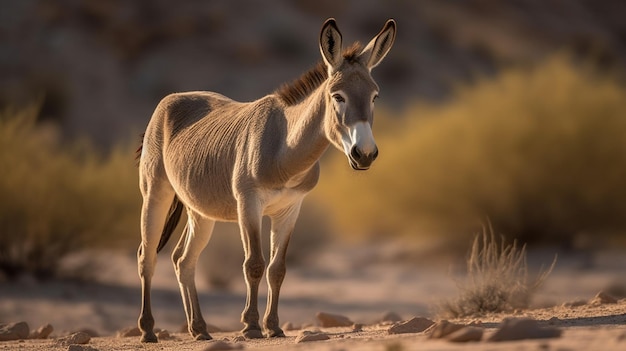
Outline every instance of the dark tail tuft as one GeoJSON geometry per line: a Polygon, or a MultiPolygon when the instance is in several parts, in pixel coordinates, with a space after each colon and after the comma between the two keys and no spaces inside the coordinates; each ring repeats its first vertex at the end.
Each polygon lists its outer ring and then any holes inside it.
{"type": "Polygon", "coordinates": [[[172,233],[178,224],[179,223],[183,208],[183,205],[180,201],[177,196],[175,196],[170,207],[159,243],[157,249],[157,254],[166,245],[172,233]]]}

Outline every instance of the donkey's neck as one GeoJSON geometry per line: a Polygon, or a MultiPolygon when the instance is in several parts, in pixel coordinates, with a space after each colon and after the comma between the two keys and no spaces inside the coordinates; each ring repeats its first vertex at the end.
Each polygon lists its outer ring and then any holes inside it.
{"type": "Polygon", "coordinates": [[[325,135],[324,128],[324,117],[326,109],[326,104],[323,92],[323,85],[315,90],[306,98],[298,104],[291,106],[287,106],[284,111],[287,122],[286,147],[284,151],[282,166],[283,170],[295,174],[305,172],[315,165],[324,152],[329,147],[329,142],[325,135]]]}

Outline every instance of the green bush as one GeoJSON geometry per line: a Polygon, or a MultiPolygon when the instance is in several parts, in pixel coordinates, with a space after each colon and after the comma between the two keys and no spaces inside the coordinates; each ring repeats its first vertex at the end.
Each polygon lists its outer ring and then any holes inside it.
{"type": "Polygon", "coordinates": [[[138,240],[138,220],[140,208],[140,198],[137,186],[138,180],[131,147],[116,147],[107,157],[102,157],[86,142],[76,142],[70,145],[61,143],[56,129],[51,126],[37,126],[35,121],[38,110],[34,107],[20,111],[3,111],[0,118],[0,271],[10,278],[26,273],[41,277],[51,277],[59,274],[60,261],[69,254],[96,247],[109,247],[138,240]]]}
{"type": "Polygon", "coordinates": [[[605,234],[606,240],[618,240],[626,229],[625,203],[626,199],[626,89],[609,76],[596,74],[559,55],[532,69],[511,69],[490,80],[481,81],[470,87],[461,88],[451,102],[437,106],[418,105],[406,111],[393,128],[386,114],[376,116],[387,127],[380,131],[374,128],[381,155],[369,172],[356,174],[348,169],[344,156],[336,153],[325,162],[321,184],[314,194],[317,201],[323,201],[334,213],[335,222],[341,232],[363,235],[417,234],[445,242],[450,247],[466,241],[449,239],[476,231],[487,217],[501,232],[522,242],[550,242],[573,245],[574,237],[580,233],[605,234]]]}

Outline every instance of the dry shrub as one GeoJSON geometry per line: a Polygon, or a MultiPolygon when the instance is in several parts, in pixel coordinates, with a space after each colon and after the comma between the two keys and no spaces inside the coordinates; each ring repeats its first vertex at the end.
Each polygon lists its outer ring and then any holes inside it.
{"type": "Polygon", "coordinates": [[[452,301],[445,301],[440,307],[442,314],[448,317],[461,317],[477,315],[488,313],[509,312],[518,309],[524,309],[528,307],[533,294],[544,282],[556,264],[556,256],[548,269],[540,271],[535,279],[529,280],[525,244],[520,249],[515,241],[510,245],[501,237],[499,242],[494,234],[493,230],[491,226],[483,230],[481,234],[475,236],[467,262],[467,278],[465,282],[458,284],[460,295],[452,301]]]}
{"type": "Polygon", "coordinates": [[[60,275],[60,262],[69,254],[79,252],[87,248],[110,247],[123,243],[136,242],[139,236],[137,222],[140,206],[137,171],[134,165],[132,147],[119,146],[103,158],[87,141],[62,143],[58,131],[52,126],[36,125],[37,105],[20,111],[3,111],[0,115],[0,210],[0,273],[11,279],[28,273],[42,279],[60,275]]]}

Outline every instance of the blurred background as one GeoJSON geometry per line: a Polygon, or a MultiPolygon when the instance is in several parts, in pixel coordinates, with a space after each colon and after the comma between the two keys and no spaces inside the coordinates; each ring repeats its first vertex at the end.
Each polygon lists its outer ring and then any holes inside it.
{"type": "MultiPolygon", "coordinates": [[[[259,98],[303,73],[320,59],[317,39],[322,22],[335,16],[346,42],[370,40],[390,17],[398,22],[398,37],[387,59],[372,72],[381,88],[374,130],[381,155],[369,172],[353,173],[342,154],[332,149],[323,157],[321,182],[306,201],[289,253],[291,264],[320,265],[318,256],[334,247],[347,248],[359,263],[397,261],[420,264],[437,257],[462,261],[473,236],[489,223],[507,239],[556,252],[582,253],[590,265],[589,252],[626,249],[626,38],[626,2],[606,0],[466,1],[352,0],[190,1],[140,0],[2,0],[0,16],[0,281],[68,277],[94,278],[93,267],[109,261],[106,249],[131,257],[139,242],[138,222],[141,203],[134,151],[156,105],[168,93],[195,90],[217,91],[242,102],[259,98]],[[380,250],[359,249],[373,244],[380,250]]],[[[227,289],[241,283],[242,252],[236,225],[219,225],[203,259],[203,276],[209,286],[227,289]]]]}

